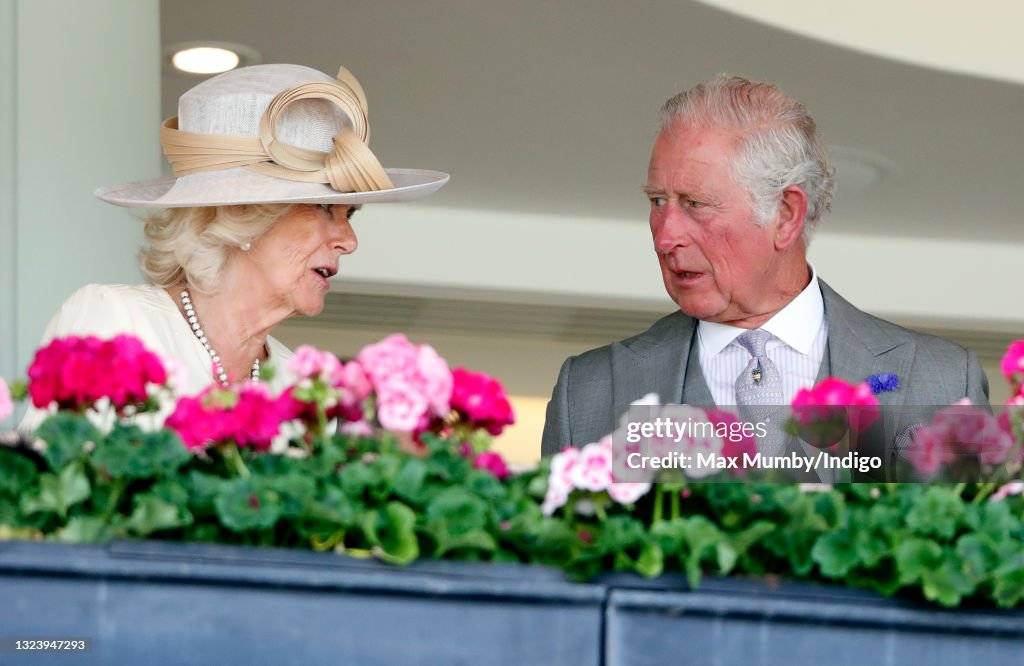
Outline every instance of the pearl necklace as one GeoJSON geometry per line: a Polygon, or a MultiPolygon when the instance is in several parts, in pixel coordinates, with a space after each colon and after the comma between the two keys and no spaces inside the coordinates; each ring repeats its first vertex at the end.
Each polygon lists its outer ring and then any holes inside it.
{"type": "MultiPolygon", "coordinates": [[[[213,374],[223,388],[229,386],[228,376],[217,353],[209,342],[197,317],[187,289],[183,289],[180,293],[180,299],[186,318],[192,329],[194,334],[209,354],[213,365],[213,374]]],[[[260,361],[258,356],[253,363],[251,373],[251,378],[254,382],[259,380],[260,372],[260,361]]]]}

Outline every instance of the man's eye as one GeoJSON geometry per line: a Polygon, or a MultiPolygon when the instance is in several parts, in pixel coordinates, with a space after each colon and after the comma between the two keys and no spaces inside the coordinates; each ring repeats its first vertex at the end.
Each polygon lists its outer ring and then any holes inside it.
{"type": "Polygon", "coordinates": [[[658,207],[664,206],[666,202],[666,198],[662,197],[650,197],[651,206],[658,207]]]}
{"type": "Polygon", "coordinates": [[[709,205],[706,203],[694,200],[688,200],[687,205],[691,208],[703,208],[709,205]]]}

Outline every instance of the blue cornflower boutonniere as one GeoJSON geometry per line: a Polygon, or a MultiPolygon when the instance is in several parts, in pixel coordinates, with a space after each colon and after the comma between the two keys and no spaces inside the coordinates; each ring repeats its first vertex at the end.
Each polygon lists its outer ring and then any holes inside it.
{"type": "Polygon", "coordinates": [[[873,395],[878,395],[879,393],[895,391],[900,387],[899,377],[895,374],[891,373],[879,373],[869,376],[866,380],[871,390],[873,395]]]}

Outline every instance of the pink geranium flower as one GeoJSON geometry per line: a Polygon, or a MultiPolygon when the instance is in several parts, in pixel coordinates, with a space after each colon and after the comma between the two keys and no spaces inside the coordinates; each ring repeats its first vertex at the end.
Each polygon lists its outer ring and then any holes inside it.
{"type": "Polygon", "coordinates": [[[809,389],[800,389],[791,403],[794,418],[799,425],[805,426],[847,417],[850,427],[857,431],[865,431],[879,417],[879,404],[867,382],[853,385],[839,378],[829,377],[809,389]]]}
{"type": "Polygon", "coordinates": [[[485,451],[475,456],[472,464],[474,468],[486,470],[499,479],[504,479],[508,477],[510,472],[504,459],[499,453],[492,451],[485,451]]]}
{"type": "Polygon", "coordinates": [[[356,359],[376,392],[378,419],[385,428],[399,432],[418,432],[427,428],[433,419],[440,419],[449,415],[453,381],[447,364],[430,345],[413,345],[404,335],[395,334],[362,349],[356,359]]]}
{"type": "Polygon", "coordinates": [[[729,473],[735,476],[742,476],[745,472],[745,463],[748,456],[752,458],[757,452],[756,440],[751,436],[750,429],[744,429],[744,424],[737,415],[726,410],[716,409],[709,409],[707,413],[709,420],[714,423],[717,431],[723,432],[721,454],[724,458],[737,461],[735,468],[729,468],[729,473]]]}
{"type": "Polygon", "coordinates": [[[1001,362],[1001,369],[1004,375],[1013,388],[1013,392],[1024,392],[1024,358],[1024,340],[1016,340],[1009,345],[1008,349],[1001,362]]]}
{"type": "Polygon", "coordinates": [[[93,336],[82,337],[72,336],[55,340],[38,350],[28,371],[30,396],[35,407],[45,408],[54,403],[61,409],[86,410],[103,398],[107,398],[115,409],[121,411],[130,406],[139,406],[146,402],[152,387],[165,386],[168,380],[167,373],[160,358],[146,349],[137,337],[120,335],[105,341],[93,336]]]}
{"type": "MultiPolygon", "coordinates": [[[[999,465],[1005,463],[1010,452],[1014,450],[1014,440],[1008,429],[1009,424],[984,409],[967,404],[957,404],[946,408],[936,413],[931,424],[918,430],[906,454],[908,458],[919,472],[926,475],[934,475],[942,465],[954,462],[964,456],[975,456],[983,465],[999,465]]],[[[1021,462],[1021,451],[1017,452],[1016,463],[1021,462]]]]}
{"type": "Polygon", "coordinates": [[[291,404],[284,395],[279,399],[273,398],[264,384],[245,382],[234,387],[230,391],[211,386],[197,396],[181,398],[174,411],[166,421],[166,425],[177,432],[186,448],[193,450],[203,450],[212,445],[236,443],[240,447],[264,451],[269,449],[273,439],[279,435],[281,423],[292,418],[291,404]]]}
{"type": "Polygon", "coordinates": [[[632,483],[611,483],[607,489],[609,496],[616,502],[620,504],[633,504],[648,492],[652,486],[647,482],[636,482],[632,483]]]}
{"type": "Polygon", "coordinates": [[[309,345],[303,345],[295,350],[295,355],[288,361],[288,369],[300,379],[307,379],[320,378],[327,383],[332,385],[340,379],[342,369],[341,362],[333,353],[319,350],[309,345]]]}
{"type": "Polygon", "coordinates": [[[607,436],[598,442],[585,445],[580,451],[578,459],[570,474],[570,480],[575,488],[595,492],[605,491],[612,482],[612,443],[611,436],[607,436]]]}
{"type": "Polygon", "coordinates": [[[460,415],[461,419],[469,423],[474,427],[486,429],[491,435],[498,436],[507,425],[514,423],[513,411],[502,386],[497,380],[483,373],[475,372],[462,368],[456,368],[452,373],[453,386],[451,396],[451,407],[460,415]]]}

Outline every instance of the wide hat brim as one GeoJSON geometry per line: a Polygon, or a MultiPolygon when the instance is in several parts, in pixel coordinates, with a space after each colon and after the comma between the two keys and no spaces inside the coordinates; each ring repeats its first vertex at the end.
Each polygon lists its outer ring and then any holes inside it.
{"type": "Polygon", "coordinates": [[[291,181],[264,175],[243,167],[191,174],[177,178],[132,182],[99,188],[93,193],[102,200],[118,206],[157,209],[168,208],[280,203],[285,204],[348,204],[406,202],[426,197],[440,189],[451,178],[448,174],[436,171],[413,169],[385,169],[394,187],[383,190],[360,192],[339,192],[324,184],[291,181]]]}

